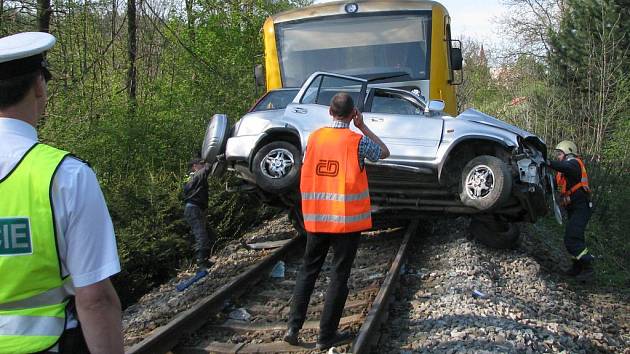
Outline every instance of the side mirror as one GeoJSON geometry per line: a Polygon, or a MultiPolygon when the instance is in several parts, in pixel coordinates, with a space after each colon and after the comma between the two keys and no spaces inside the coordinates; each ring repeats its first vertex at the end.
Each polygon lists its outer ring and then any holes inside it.
{"type": "Polygon", "coordinates": [[[462,70],[463,66],[463,61],[462,52],[461,48],[451,48],[451,66],[452,70],[462,70]]]}
{"type": "Polygon", "coordinates": [[[432,100],[428,102],[427,111],[430,113],[438,113],[438,114],[443,112],[445,108],[445,105],[443,101],[439,100],[432,100]]]}
{"type": "Polygon", "coordinates": [[[255,66],[254,71],[255,83],[257,87],[264,87],[265,85],[265,72],[263,66],[259,64],[255,66]]]}

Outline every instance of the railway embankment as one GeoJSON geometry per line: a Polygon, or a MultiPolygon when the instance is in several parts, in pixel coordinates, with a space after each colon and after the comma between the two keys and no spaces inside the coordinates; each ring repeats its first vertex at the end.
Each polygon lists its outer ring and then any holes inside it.
{"type": "MultiPolygon", "coordinates": [[[[608,289],[574,283],[560,274],[567,261],[562,251],[553,247],[531,226],[523,226],[523,240],[519,248],[514,250],[492,250],[469,239],[466,217],[421,221],[420,229],[416,232],[389,309],[389,315],[381,330],[376,351],[382,353],[449,352],[453,353],[506,352],[531,353],[539,352],[602,353],[625,353],[630,346],[630,309],[628,289],[608,289]]],[[[285,216],[268,221],[213,256],[214,265],[209,271],[209,275],[182,292],[175,291],[175,285],[193,274],[191,270],[184,270],[175,278],[141,298],[139,302],[126,310],[124,316],[125,344],[129,346],[138,342],[204,298],[259,261],[274,250],[252,249],[244,245],[292,238],[295,234],[285,216]]],[[[277,296],[279,300],[289,303],[291,288],[285,296],[277,296]]],[[[296,272],[294,263],[287,263],[287,272],[296,272]]],[[[269,336],[268,341],[279,341],[277,333],[269,336]]],[[[369,257],[370,248],[366,247],[361,257],[369,257]]],[[[338,348],[344,352],[351,347],[338,348]]],[[[256,314],[256,309],[250,309],[250,313],[256,314]]],[[[279,310],[278,315],[287,315],[279,310]]],[[[244,336],[235,335],[235,340],[244,336]]]]}

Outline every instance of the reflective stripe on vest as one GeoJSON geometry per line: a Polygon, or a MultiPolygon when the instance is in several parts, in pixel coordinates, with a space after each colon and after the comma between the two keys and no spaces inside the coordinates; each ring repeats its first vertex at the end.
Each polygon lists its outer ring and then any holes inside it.
{"type": "Polygon", "coordinates": [[[43,144],[35,144],[7,176],[0,180],[0,193],[2,200],[0,209],[0,353],[13,353],[36,352],[46,350],[56,344],[65,328],[65,312],[70,294],[63,288],[66,283],[62,277],[57,247],[56,233],[51,200],[52,183],[56,170],[68,153],[43,144]]]}
{"type": "Polygon", "coordinates": [[[329,215],[323,214],[304,214],[303,216],[305,221],[318,221],[325,222],[348,223],[353,223],[370,219],[371,217],[371,212],[367,212],[362,214],[350,216],[329,215]]]}
{"type": "Polygon", "coordinates": [[[590,191],[588,177],[585,166],[583,162],[580,158],[570,158],[576,160],[580,167],[581,171],[581,175],[580,182],[577,183],[568,190],[567,189],[567,180],[563,173],[557,172],[556,175],[556,183],[560,189],[560,194],[563,196],[569,196],[571,195],[581,188],[583,188],[588,194],[590,191]]]}
{"type": "Polygon", "coordinates": [[[43,293],[24,299],[6,303],[0,303],[0,311],[25,309],[37,307],[56,305],[62,302],[72,295],[64,285],[47,291],[43,293]]]}
{"type": "Polygon", "coordinates": [[[304,218],[305,229],[310,232],[335,233],[347,233],[361,231],[371,228],[371,210],[368,185],[366,172],[360,166],[358,160],[358,149],[362,135],[355,133],[348,129],[322,128],[311,134],[307,147],[301,174],[300,186],[302,199],[302,210],[304,218]]]}
{"type": "Polygon", "coordinates": [[[26,316],[0,316],[0,336],[55,336],[59,334],[58,330],[61,325],[62,328],[65,324],[65,319],[56,317],[46,317],[40,316],[36,317],[26,316]]]}
{"type": "Polygon", "coordinates": [[[369,191],[367,190],[361,193],[347,195],[332,193],[301,193],[302,200],[320,200],[341,201],[345,202],[348,201],[355,201],[364,199],[369,198],[369,191]]]}

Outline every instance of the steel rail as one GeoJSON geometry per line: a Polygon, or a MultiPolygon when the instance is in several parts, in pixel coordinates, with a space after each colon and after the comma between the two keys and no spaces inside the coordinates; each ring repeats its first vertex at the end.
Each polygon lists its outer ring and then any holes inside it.
{"type": "Polygon", "coordinates": [[[401,268],[405,261],[407,250],[409,248],[410,240],[412,236],[418,228],[419,221],[415,218],[410,224],[406,231],[404,238],[394,260],[378,293],[374,300],[365,320],[358,333],[352,345],[352,353],[357,354],[369,353],[376,340],[379,336],[377,334],[380,328],[381,323],[385,320],[391,295],[399,277],[401,268]]]}
{"type": "Polygon", "coordinates": [[[211,295],[205,298],[191,308],[177,315],[174,319],[164,326],[157,329],[145,339],[129,348],[126,352],[128,354],[161,354],[169,352],[178,342],[180,338],[197,330],[207,322],[211,314],[219,312],[224,307],[225,301],[247,290],[247,286],[266,275],[265,270],[272,267],[275,263],[295,247],[304,238],[299,236],[294,238],[286,244],[266,257],[260,262],[246,271],[211,295]]]}

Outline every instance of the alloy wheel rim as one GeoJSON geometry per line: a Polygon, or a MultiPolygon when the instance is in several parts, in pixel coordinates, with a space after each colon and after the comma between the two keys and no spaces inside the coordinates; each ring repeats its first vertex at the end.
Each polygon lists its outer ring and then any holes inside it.
{"type": "Polygon", "coordinates": [[[469,198],[474,199],[481,199],[487,197],[495,187],[495,177],[492,169],[485,165],[477,165],[469,172],[466,178],[466,191],[469,198]]]}
{"type": "Polygon", "coordinates": [[[260,169],[265,177],[273,179],[278,179],[286,176],[294,165],[294,158],[292,153],[286,149],[280,148],[278,149],[274,149],[265,155],[260,164],[260,169]]]}

